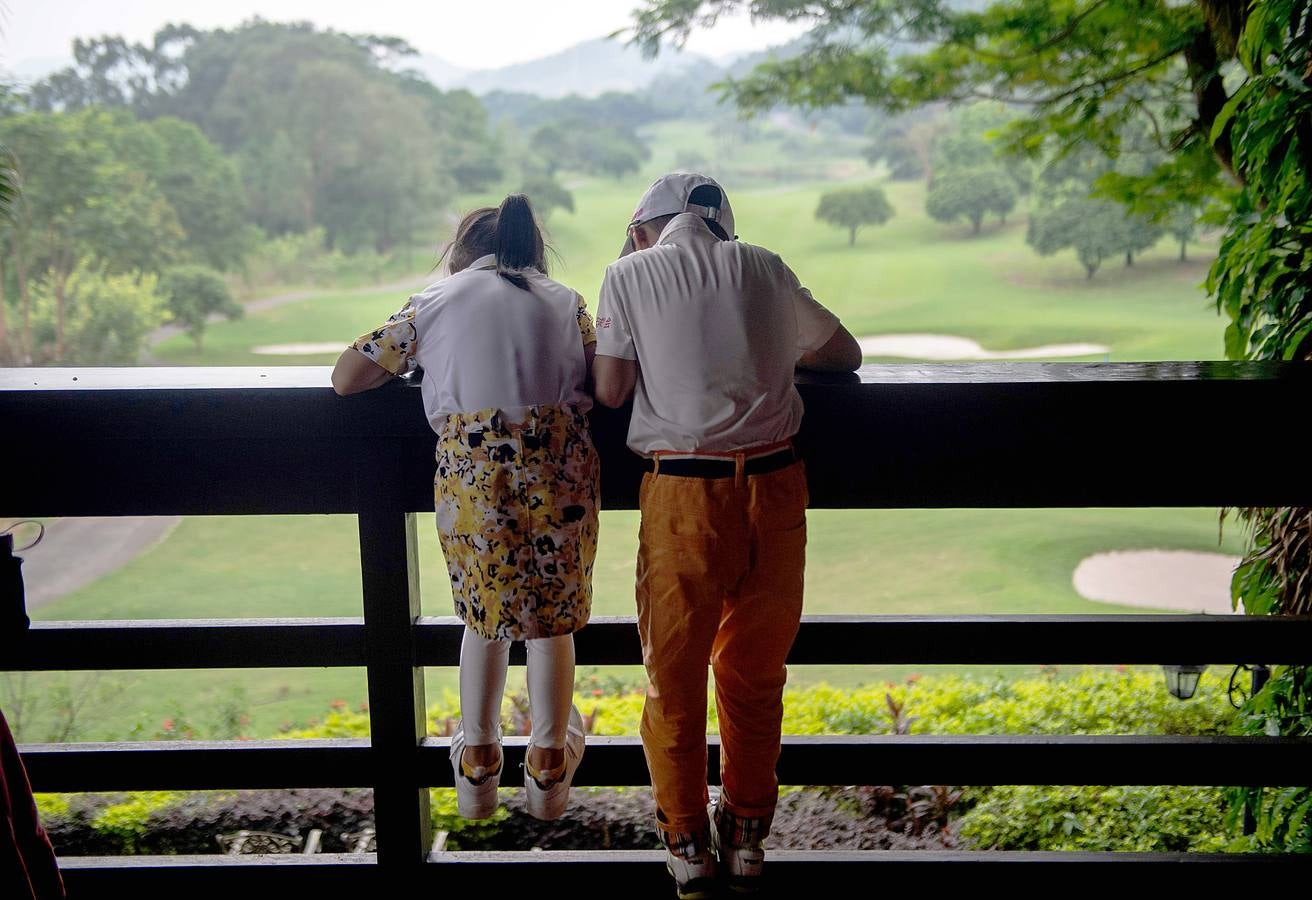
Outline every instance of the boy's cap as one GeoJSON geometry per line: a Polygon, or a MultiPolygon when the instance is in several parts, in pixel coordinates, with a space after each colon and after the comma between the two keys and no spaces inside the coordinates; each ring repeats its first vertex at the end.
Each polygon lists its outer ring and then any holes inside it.
{"type": "MultiPolygon", "coordinates": [[[[728,238],[734,237],[734,219],[728,199],[722,187],[713,179],[705,175],[689,173],[672,173],[659,177],[643,195],[629,223],[629,228],[663,216],[689,212],[718,224],[728,238]],[[698,192],[700,203],[691,203],[694,192],[703,187],[715,189],[698,192]]],[[[628,236],[621,251],[621,257],[634,251],[632,238],[628,236]]]]}

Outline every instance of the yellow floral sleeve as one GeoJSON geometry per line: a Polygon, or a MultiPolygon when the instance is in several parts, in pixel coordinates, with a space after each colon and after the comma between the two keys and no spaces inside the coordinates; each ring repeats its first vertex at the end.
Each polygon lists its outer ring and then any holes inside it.
{"type": "Polygon", "coordinates": [[[357,338],[352,347],[392,374],[399,375],[416,368],[415,352],[417,348],[417,332],[414,324],[416,311],[410,300],[381,327],[357,338]]]}
{"type": "Polygon", "coordinates": [[[594,321],[587,308],[585,299],[579,294],[577,298],[577,311],[578,323],[584,345],[597,342],[597,336],[594,321]]]}

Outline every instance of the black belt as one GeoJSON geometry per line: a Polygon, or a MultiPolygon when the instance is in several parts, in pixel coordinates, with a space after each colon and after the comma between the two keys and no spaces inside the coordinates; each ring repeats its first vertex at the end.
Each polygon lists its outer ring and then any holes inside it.
{"type": "MultiPolygon", "coordinates": [[[[662,457],[659,463],[659,475],[713,479],[720,478],[733,478],[736,474],[736,465],[734,459],[680,458],[671,459],[662,457]]],[[[792,447],[777,452],[745,460],[743,466],[744,476],[759,475],[782,469],[792,464],[799,458],[792,447]]],[[[656,471],[655,459],[647,458],[642,461],[644,471],[656,471]]]]}

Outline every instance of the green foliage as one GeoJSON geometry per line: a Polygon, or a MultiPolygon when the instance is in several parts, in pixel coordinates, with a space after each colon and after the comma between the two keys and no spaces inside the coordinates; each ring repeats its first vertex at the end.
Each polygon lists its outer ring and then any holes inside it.
{"type": "Polygon", "coordinates": [[[182,793],[150,791],[126,794],[120,802],[116,802],[104,807],[96,814],[91,823],[93,830],[104,839],[121,848],[120,853],[131,854],[135,852],[138,844],[147,833],[151,816],[178,804],[188,795],[182,793]]]}
{"type": "Polygon", "coordinates": [[[526,176],[520,191],[529,197],[536,212],[544,221],[550,218],[553,211],[560,208],[572,214],[575,208],[573,195],[552,176],[545,173],[535,173],[526,176]]]}
{"type": "Polygon", "coordinates": [[[499,147],[481,103],[466,91],[445,93],[393,64],[415,51],[398,39],[317,31],[307,24],[276,24],[256,19],[232,30],[202,31],[184,26],[165,26],[150,45],[129,43],[115,36],[77,42],[74,65],[33,86],[28,99],[35,110],[68,112],[94,106],[127,110],[164,130],[178,170],[187,170],[188,182],[176,185],[198,213],[209,210],[210,219],[191,215],[180,198],[177,210],[197,245],[192,254],[216,269],[232,268],[249,242],[249,232],[229,213],[247,207],[256,224],[273,234],[323,227],[329,246],[352,250],[366,246],[381,253],[410,241],[417,227],[434,224],[457,187],[483,190],[501,176],[499,147]],[[171,116],[187,120],[230,155],[216,161],[171,116]]]}
{"type": "Polygon", "coordinates": [[[158,291],[158,277],[149,273],[109,274],[103,265],[85,259],[63,280],[54,271],[32,286],[33,333],[38,346],[53,355],[58,335],[63,332],[64,352],[57,357],[61,362],[90,366],[135,364],[146,336],[165,319],[165,301],[158,291]]]}
{"type": "Polygon", "coordinates": [[[1312,507],[1281,507],[1277,508],[1242,508],[1237,511],[1250,533],[1250,548],[1232,575],[1231,594],[1236,609],[1242,601],[1244,611],[1251,615],[1312,615],[1312,545],[1312,507]]]}
{"type": "Polygon", "coordinates": [[[190,265],[173,267],[165,271],[160,281],[160,292],[166,299],[172,321],[182,327],[186,333],[194,339],[198,352],[201,347],[205,328],[210,315],[222,315],[231,320],[243,317],[244,309],[233,300],[225,280],[216,272],[204,266],[190,265]]]}
{"type": "Polygon", "coordinates": [[[935,176],[927,194],[926,211],[933,218],[942,222],[951,222],[964,218],[972,224],[972,233],[979,233],[984,216],[991,213],[997,215],[1003,220],[1015,207],[1017,192],[1015,184],[1001,169],[994,167],[976,167],[950,170],[935,176]]]}
{"type": "Polygon", "coordinates": [[[192,123],[167,116],[123,128],[121,155],[150,176],[173,209],[184,234],[180,255],[219,270],[237,269],[259,235],[246,221],[245,197],[235,164],[192,123]]]}
{"type": "Polygon", "coordinates": [[[249,239],[249,229],[241,220],[242,202],[232,167],[194,126],[173,120],[138,123],[125,114],[89,109],[73,114],[26,113],[0,120],[0,134],[13,151],[14,171],[25,187],[24,202],[15,210],[10,237],[0,245],[6,272],[12,273],[21,305],[32,314],[23,318],[22,355],[36,362],[133,363],[142,338],[159,320],[148,289],[137,291],[139,303],[131,304],[125,283],[108,293],[90,288],[87,274],[94,269],[102,275],[156,273],[193,255],[227,266],[239,262],[249,239]],[[78,265],[82,266],[80,310],[75,310],[71,276],[78,265]],[[135,323],[128,320],[133,309],[140,315],[135,323]],[[81,323],[79,335],[67,333],[81,323]]]}
{"type": "Polygon", "coordinates": [[[532,134],[529,144],[529,152],[544,164],[549,174],[564,170],[606,175],[617,179],[627,174],[637,172],[644,161],[650,157],[650,150],[634,131],[603,121],[568,118],[541,126],[532,134]]]}
{"type": "Polygon", "coordinates": [[[789,690],[785,702],[785,732],[804,734],[843,733],[897,733],[899,714],[910,719],[909,734],[1224,734],[1235,715],[1226,698],[1226,681],[1209,673],[1201,679],[1196,699],[1185,704],[1168,695],[1156,670],[1123,672],[1089,669],[1068,678],[1053,677],[1010,680],[985,680],[961,676],[912,677],[906,684],[844,691],[826,686],[789,690]]]}
{"type": "Polygon", "coordinates": [[[1055,786],[1005,786],[967,792],[967,799],[977,801],[959,823],[960,834],[982,848],[1004,850],[1172,852],[1220,852],[1228,846],[1224,799],[1219,789],[1151,786],[1081,787],[1055,786]]]}
{"type": "Polygon", "coordinates": [[[430,813],[433,830],[448,831],[447,848],[453,850],[462,849],[462,841],[466,845],[483,843],[495,835],[510,814],[504,805],[499,806],[492,816],[481,820],[472,820],[459,817],[455,790],[450,788],[430,789],[430,813]]]}
{"type": "Polygon", "coordinates": [[[1161,228],[1127,215],[1123,208],[1111,201],[1095,199],[1068,199],[1054,206],[1038,209],[1031,213],[1026,240],[1040,255],[1051,255],[1065,249],[1074,249],[1090,280],[1106,258],[1125,253],[1128,261],[1132,254],[1152,246],[1160,238],[1161,228]]]}
{"type": "Polygon", "coordinates": [[[1233,150],[1234,165],[1245,186],[1229,220],[1218,258],[1209,275],[1207,287],[1230,322],[1226,332],[1226,353],[1233,358],[1303,359],[1312,353],[1312,173],[1312,2],[1305,0],[1274,0],[1255,5],[1240,40],[1238,56],[1247,76],[1243,85],[1232,94],[1210,131],[1213,146],[1228,144],[1233,150]]]}
{"type": "Polygon", "coordinates": [[[18,181],[13,158],[7,147],[0,145],[0,222],[4,222],[10,219],[14,205],[19,195],[18,181]]]}
{"type": "MultiPolygon", "coordinates": [[[[1230,805],[1229,822],[1235,827],[1246,811],[1251,811],[1256,823],[1256,833],[1232,844],[1234,850],[1258,849],[1266,851],[1312,853],[1312,788],[1291,788],[1231,788],[1226,792],[1230,805]]],[[[1277,668],[1264,689],[1245,703],[1234,729],[1237,734],[1304,737],[1312,736],[1312,667],[1293,666],[1277,668]]]]}
{"type": "Polygon", "coordinates": [[[836,226],[848,228],[849,234],[849,245],[854,245],[857,231],[862,225],[882,225],[894,215],[894,210],[883,190],[877,187],[835,190],[822,195],[815,212],[816,219],[836,226]]]}

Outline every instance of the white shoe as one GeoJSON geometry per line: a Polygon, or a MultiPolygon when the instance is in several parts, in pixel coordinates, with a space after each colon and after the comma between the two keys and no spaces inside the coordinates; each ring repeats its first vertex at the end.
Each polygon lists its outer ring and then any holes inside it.
{"type": "Polygon", "coordinates": [[[486,767],[466,767],[463,763],[463,754],[466,747],[465,736],[461,725],[452,737],[449,756],[453,770],[458,812],[461,817],[468,819],[485,819],[493,815],[498,805],[497,790],[504,765],[504,754],[494,770],[486,767]]]}
{"type": "MultiPolygon", "coordinates": [[[[565,762],[556,769],[538,772],[536,777],[529,771],[526,754],[524,783],[526,792],[526,811],[537,819],[549,821],[560,818],[564,813],[568,800],[571,783],[585,750],[585,738],[582,718],[577,708],[571,705],[564,750],[565,762]]],[[[532,736],[528,744],[532,747],[532,736]]]]}
{"type": "Polygon", "coordinates": [[[719,859],[720,869],[730,890],[737,894],[757,894],[760,889],[765,854],[762,846],[739,846],[722,844],[716,813],[717,798],[714,798],[708,808],[711,825],[710,831],[712,848],[719,859]]]}
{"type": "Polygon", "coordinates": [[[667,850],[666,868],[676,883],[676,892],[680,900],[705,900],[715,897],[717,885],[717,869],[715,855],[709,847],[700,848],[696,855],[691,856],[677,855],[667,850]]]}

